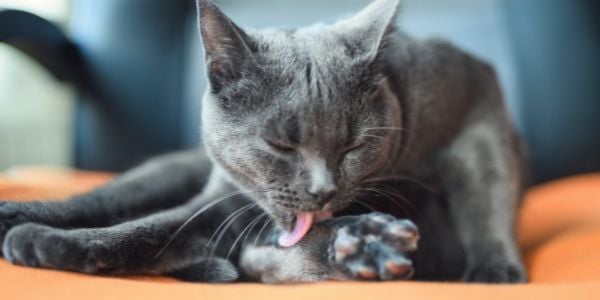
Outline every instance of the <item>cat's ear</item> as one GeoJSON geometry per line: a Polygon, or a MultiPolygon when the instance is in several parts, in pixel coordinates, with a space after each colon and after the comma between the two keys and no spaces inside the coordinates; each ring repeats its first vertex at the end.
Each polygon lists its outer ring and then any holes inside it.
{"type": "Polygon", "coordinates": [[[400,9],[400,0],[375,0],[367,7],[349,19],[343,20],[333,25],[334,32],[346,40],[348,47],[352,47],[352,53],[369,57],[375,57],[383,46],[387,37],[395,28],[395,22],[400,9]]]}
{"type": "Polygon", "coordinates": [[[199,20],[199,27],[205,50],[205,60],[207,65],[209,78],[213,92],[218,92],[224,84],[235,80],[241,78],[242,74],[242,68],[249,60],[253,58],[252,54],[255,50],[254,44],[250,36],[246,33],[231,20],[210,0],[197,0],[197,4],[199,20]]]}

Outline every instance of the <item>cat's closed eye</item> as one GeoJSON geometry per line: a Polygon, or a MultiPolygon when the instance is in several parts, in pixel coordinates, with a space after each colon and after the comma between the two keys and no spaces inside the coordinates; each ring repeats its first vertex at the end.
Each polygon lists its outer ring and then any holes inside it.
{"type": "Polygon", "coordinates": [[[348,153],[361,148],[368,144],[364,141],[360,140],[357,140],[353,142],[348,144],[344,150],[344,153],[348,153]]]}
{"type": "Polygon", "coordinates": [[[263,138],[263,139],[268,146],[272,149],[278,152],[286,153],[290,153],[295,151],[294,147],[293,146],[281,141],[275,140],[276,139],[263,138]]]}

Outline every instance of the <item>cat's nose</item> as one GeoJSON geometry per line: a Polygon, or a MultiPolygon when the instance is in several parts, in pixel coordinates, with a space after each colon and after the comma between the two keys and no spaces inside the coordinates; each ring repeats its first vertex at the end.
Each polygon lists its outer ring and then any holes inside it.
{"type": "Polygon", "coordinates": [[[307,192],[316,198],[317,204],[322,207],[332,200],[337,194],[337,186],[334,179],[333,174],[327,165],[326,161],[322,159],[315,159],[310,162],[309,171],[310,169],[310,183],[307,188],[307,192]]]}
{"type": "Polygon", "coordinates": [[[333,199],[336,196],[337,192],[337,187],[334,185],[330,185],[328,186],[323,186],[316,188],[311,187],[308,190],[309,193],[317,198],[317,203],[321,206],[323,206],[333,199]]]}

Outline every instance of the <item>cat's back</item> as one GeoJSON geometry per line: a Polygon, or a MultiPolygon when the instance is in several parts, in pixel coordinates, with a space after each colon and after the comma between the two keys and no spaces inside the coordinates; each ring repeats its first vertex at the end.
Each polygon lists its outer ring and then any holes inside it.
{"type": "Polygon", "coordinates": [[[402,31],[391,36],[384,48],[382,57],[385,61],[386,69],[391,87],[396,93],[403,109],[406,119],[406,126],[410,127],[414,137],[418,137],[418,141],[411,141],[415,152],[427,153],[448,143],[476,118],[486,115],[495,115],[507,120],[506,107],[494,68],[486,62],[445,40],[439,38],[421,39],[414,38],[402,31]]]}

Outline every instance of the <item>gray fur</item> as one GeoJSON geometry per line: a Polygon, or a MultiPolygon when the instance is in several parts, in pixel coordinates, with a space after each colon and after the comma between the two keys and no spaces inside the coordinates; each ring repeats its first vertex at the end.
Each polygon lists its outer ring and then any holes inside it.
{"type": "Polygon", "coordinates": [[[206,152],[193,151],[159,158],[127,173],[101,189],[62,203],[0,204],[0,235],[4,257],[16,264],[93,273],[125,274],[138,273],[164,274],[186,280],[224,282],[240,279],[270,282],[300,282],[335,279],[390,280],[411,277],[430,280],[462,279],[481,282],[522,282],[527,279],[514,238],[514,220],[523,188],[519,142],[510,124],[495,74],[487,64],[440,40],[414,40],[394,28],[399,0],[376,0],[356,16],[331,25],[320,24],[292,31],[240,29],[209,0],[199,0],[200,30],[205,44],[209,88],[203,100],[203,136],[206,152]],[[297,212],[331,210],[337,218],[316,225],[298,245],[284,250],[274,242],[282,229],[291,229],[297,212]],[[416,243],[403,218],[412,219],[420,229],[419,251],[405,247],[416,243]],[[371,210],[383,211],[386,215],[366,214],[371,210]]]}

